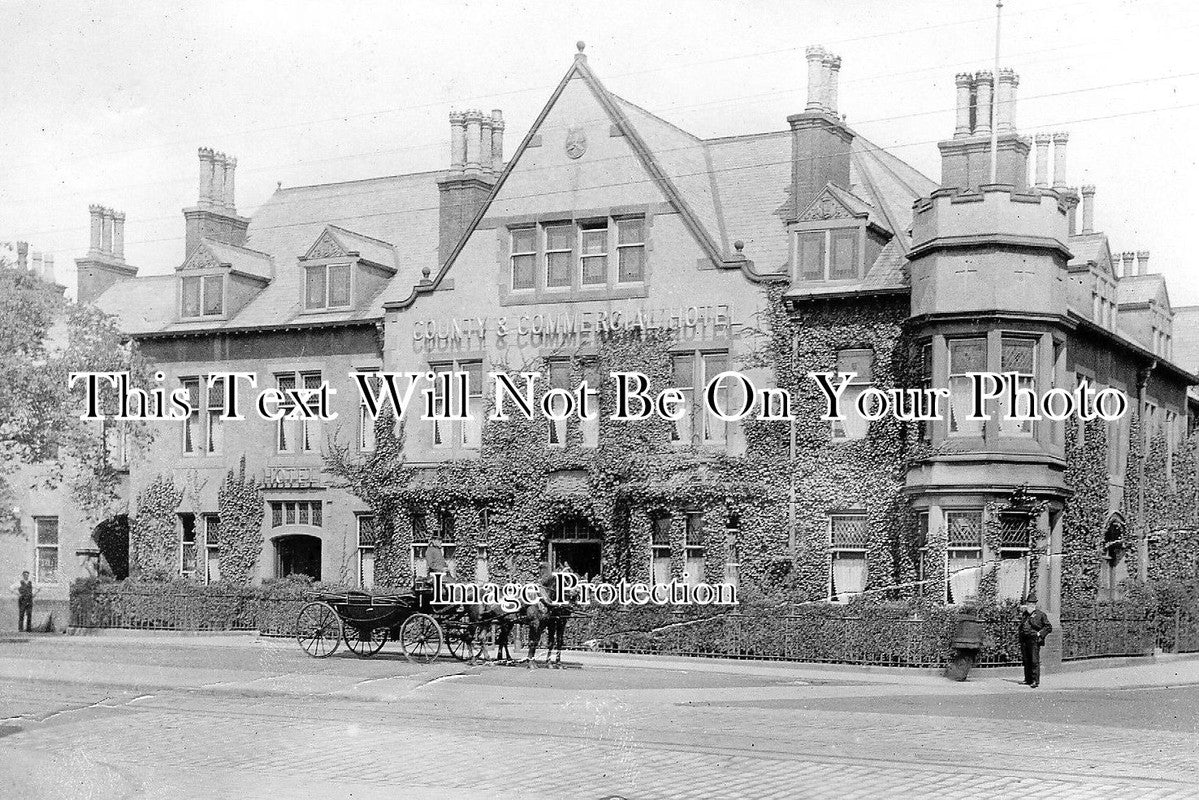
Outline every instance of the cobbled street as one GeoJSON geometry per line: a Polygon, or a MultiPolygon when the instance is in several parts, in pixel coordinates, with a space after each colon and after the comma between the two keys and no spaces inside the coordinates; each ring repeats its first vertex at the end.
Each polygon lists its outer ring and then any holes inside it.
{"type": "Polygon", "coordinates": [[[923,797],[1196,797],[1199,783],[1199,755],[1194,747],[1199,703],[1199,660],[1184,659],[1050,675],[1038,691],[1022,686],[1011,672],[982,671],[961,685],[927,673],[569,653],[564,670],[469,666],[449,661],[416,666],[387,651],[368,661],[340,653],[324,661],[306,658],[291,641],[240,637],[105,636],[93,637],[34,637],[7,640],[0,662],[0,796],[40,798],[257,798],[534,797],[559,798],[778,797],[782,798],[923,797]]]}

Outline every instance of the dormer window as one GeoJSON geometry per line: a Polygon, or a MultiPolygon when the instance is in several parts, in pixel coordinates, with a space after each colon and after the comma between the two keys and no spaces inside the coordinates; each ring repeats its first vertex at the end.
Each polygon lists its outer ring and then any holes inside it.
{"type": "Polygon", "coordinates": [[[224,312],[224,300],[223,295],[224,275],[207,275],[182,277],[181,318],[198,318],[214,316],[221,316],[224,312]]]}
{"type": "Polygon", "coordinates": [[[859,239],[862,228],[856,226],[813,231],[802,231],[798,233],[797,259],[800,279],[808,281],[856,279],[859,275],[859,239]]]}
{"type": "Polygon", "coordinates": [[[309,310],[347,308],[351,306],[351,266],[347,264],[309,265],[306,270],[305,308],[309,310]]]}

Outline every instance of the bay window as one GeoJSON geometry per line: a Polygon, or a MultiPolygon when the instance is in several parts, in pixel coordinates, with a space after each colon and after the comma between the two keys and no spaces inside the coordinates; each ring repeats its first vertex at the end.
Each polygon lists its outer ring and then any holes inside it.
{"type": "Polygon", "coordinates": [[[970,374],[987,371],[987,339],[982,337],[972,338],[952,339],[948,341],[949,363],[948,387],[950,391],[950,420],[949,431],[950,435],[983,436],[983,420],[969,418],[972,403],[970,374]]]}
{"type": "Polygon", "coordinates": [[[960,603],[968,598],[977,596],[981,580],[983,565],[983,512],[979,510],[945,511],[945,521],[947,532],[947,602],[960,603]]]}
{"type": "MultiPolygon", "coordinates": [[[[1001,374],[1012,374],[1018,389],[1035,391],[1036,357],[1036,349],[1037,343],[1036,339],[1003,336],[1001,342],[1001,374]]],[[[1006,419],[1006,415],[1029,415],[1032,409],[1031,402],[1026,398],[1017,398],[1016,408],[1010,408],[1004,391],[1004,396],[999,399],[998,416],[998,427],[1000,435],[1033,435],[1033,420],[1006,419]]]]}

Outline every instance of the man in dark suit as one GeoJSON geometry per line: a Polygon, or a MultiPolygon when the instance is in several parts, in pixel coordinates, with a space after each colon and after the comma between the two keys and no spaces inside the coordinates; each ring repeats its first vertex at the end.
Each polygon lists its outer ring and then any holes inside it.
{"type": "Polygon", "coordinates": [[[1025,678],[1024,682],[1032,688],[1038,688],[1040,677],[1040,650],[1053,628],[1045,613],[1038,608],[1035,600],[1031,599],[1024,604],[1019,625],[1019,639],[1025,678]]]}

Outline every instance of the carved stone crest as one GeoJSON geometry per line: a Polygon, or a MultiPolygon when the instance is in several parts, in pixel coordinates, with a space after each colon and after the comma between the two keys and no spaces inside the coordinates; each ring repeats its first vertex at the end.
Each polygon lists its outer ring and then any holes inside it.
{"type": "Polygon", "coordinates": [[[566,154],[573,159],[577,159],[584,155],[587,149],[587,138],[582,128],[578,127],[571,127],[567,132],[565,147],[566,154]]]}

